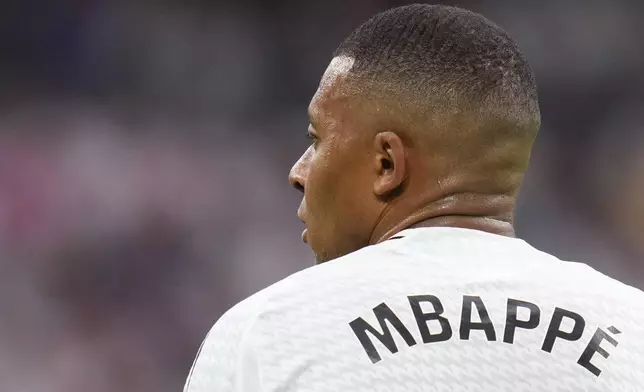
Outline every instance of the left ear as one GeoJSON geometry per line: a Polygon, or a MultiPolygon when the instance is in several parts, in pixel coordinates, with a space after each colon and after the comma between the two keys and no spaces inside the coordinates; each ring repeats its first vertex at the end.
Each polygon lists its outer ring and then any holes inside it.
{"type": "Polygon", "coordinates": [[[384,197],[401,188],[406,176],[406,154],[404,145],[402,139],[395,133],[390,131],[386,131],[377,134],[374,139],[374,147],[376,152],[374,161],[377,177],[374,186],[374,193],[379,197],[384,197]]]}

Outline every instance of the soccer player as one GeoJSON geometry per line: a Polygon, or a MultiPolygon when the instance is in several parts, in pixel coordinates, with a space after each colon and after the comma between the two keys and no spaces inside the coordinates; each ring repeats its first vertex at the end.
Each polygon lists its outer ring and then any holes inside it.
{"type": "Polygon", "coordinates": [[[185,387],[186,392],[401,392],[428,391],[533,392],[644,391],[644,293],[609,278],[580,263],[565,262],[536,249],[514,235],[513,222],[516,199],[540,121],[534,76],[516,44],[503,30],[478,14],[447,6],[411,5],[386,11],[365,22],[341,44],[330,63],[309,106],[311,144],[291,170],[290,183],[304,194],[298,214],[308,227],[302,236],[315,253],[317,265],[288,277],[233,307],[215,324],[202,345],[185,387]]]}

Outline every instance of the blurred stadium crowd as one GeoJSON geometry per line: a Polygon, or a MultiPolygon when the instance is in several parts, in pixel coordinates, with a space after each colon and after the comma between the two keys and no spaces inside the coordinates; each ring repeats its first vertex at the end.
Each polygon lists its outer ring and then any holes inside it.
{"type": "MultiPolygon", "coordinates": [[[[372,14],[405,2],[380,0],[270,1],[186,1],[14,0],[0,3],[0,262],[0,390],[8,392],[180,391],[200,342],[213,322],[236,301],[314,262],[299,236],[302,228],[295,214],[301,196],[287,185],[287,171],[306,146],[306,108],[334,48],[354,27],[372,14]]],[[[541,1],[452,1],[485,14],[517,38],[535,69],[540,87],[544,123],[517,214],[517,233],[538,248],[564,258],[583,262],[629,284],[644,288],[644,53],[642,49],[644,3],[612,1],[541,1]]]]}

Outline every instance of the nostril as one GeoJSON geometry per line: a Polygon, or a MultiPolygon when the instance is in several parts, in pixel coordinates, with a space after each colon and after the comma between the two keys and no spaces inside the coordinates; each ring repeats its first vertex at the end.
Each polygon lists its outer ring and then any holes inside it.
{"type": "Polygon", "coordinates": [[[304,193],[304,186],[298,181],[294,181],[293,183],[293,187],[297,190],[303,193],[304,193]]]}

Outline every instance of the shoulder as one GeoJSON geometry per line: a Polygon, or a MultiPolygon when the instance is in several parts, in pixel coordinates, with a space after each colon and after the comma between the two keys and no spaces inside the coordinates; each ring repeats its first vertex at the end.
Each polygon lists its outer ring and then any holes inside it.
{"type": "Polygon", "coordinates": [[[586,264],[568,261],[564,261],[561,268],[565,270],[566,277],[588,291],[596,293],[602,296],[640,307],[644,307],[644,292],[637,288],[626,284],[603,273],[593,268],[586,264]]]}
{"type": "Polygon", "coordinates": [[[388,248],[380,244],[363,248],[352,253],[319,265],[314,265],[292,274],[264,289],[259,291],[236,306],[250,310],[256,310],[258,305],[261,304],[260,313],[282,307],[299,297],[303,297],[312,292],[320,293],[325,287],[334,290],[334,286],[342,285],[347,278],[351,279],[369,273],[370,261],[376,258],[381,259],[387,255],[388,248]]]}
{"type": "Polygon", "coordinates": [[[396,256],[394,248],[385,244],[379,244],[364,248],[352,253],[325,263],[312,266],[292,274],[277,282],[259,291],[238,303],[225,313],[218,322],[237,326],[241,323],[247,325],[254,324],[259,318],[285,314],[291,309],[297,309],[305,302],[310,300],[314,297],[320,299],[329,299],[346,289],[348,279],[355,282],[361,279],[369,279],[374,259],[382,260],[387,258],[396,256]]]}

